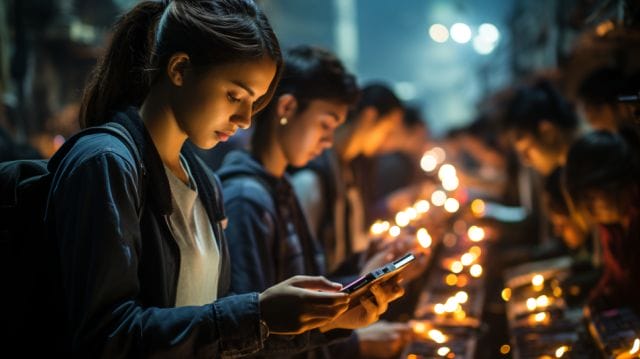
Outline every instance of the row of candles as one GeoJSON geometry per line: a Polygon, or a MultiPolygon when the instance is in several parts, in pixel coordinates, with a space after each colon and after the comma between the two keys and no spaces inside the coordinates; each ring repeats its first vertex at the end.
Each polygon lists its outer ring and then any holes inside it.
{"type": "MultiPolygon", "coordinates": [[[[444,162],[445,154],[441,148],[436,147],[426,152],[421,161],[421,167],[425,172],[430,173],[437,171],[437,175],[440,182],[440,188],[435,189],[431,194],[418,200],[412,205],[396,213],[392,222],[379,220],[371,226],[370,231],[372,236],[390,241],[396,240],[403,232],[415,233],[415,239],[422,249],[430,248],[434,241],[428,230],[420,225],[430,211],[439,210],[449,215],[453,215],[459,211],[461,204],[452,194],[459,188],[459,180],[454,166],[444,162]]],[[[465,253],[450,262],[451,272],[445,278],[446,284],[460,289],[443,302],[434,304],[433,312],[439,316],[445,316],[458,320],[464,319],[467,315],[463,306],[469,299],[468,293],[463,290],[469,280],[468,276],[476,278],[481,276],[483,270],[478,260],[483,252],[478,245],[474,245],[465,253]],[[468,274],[463,272],[468,268],[468,274]]],[[[445,344],[449,338],[428,321],[416,320],[411,322],[414,333],[420,337],[440,345],[436,350],[436,354],[442,357],[455,358],[455,353],[445,344]]],[[[484,230],[477,226],[466,227],[466,236],[471,242],[476,243],[482,241],[485,236],[484,230]]],[[[482,212],[484,203],[479,200],[471,202],[471,210],[474,214],[482,212]]],[[[416,357],[412,353],[409,358],[416,357]]]]}
{"type": "MultiPolygon", "coordinates": [[[[552,297],[542,294],[536,297],[530,297],[526,299],[525,304],[527,309],[530,313],[528,323],[535,325],[548,325],[550,322],[550,314],[545,310],[558,298],[562,297],[562,290],[558,283],[552,281],[550,286],[553,293],[552,297]]],[[[640,338],[635,338],[629,347],[630,349],[617,354],[614,358],[621,359],[640,358],[640,338]]],[[[545,277],[541,274],[533,274],[531,281],[531,288],[535,292],[541,292],[545,287],[545,277]]],[[[571,346],[567,345],[562,345],[555,349],[554,356],[545,356],[545,358],[562,358],[567,352],[571,351],[571,346]]],[[[512,290],[508,287],[503,289],[501,296],[506,303],[511,299],[512,290]]]]}

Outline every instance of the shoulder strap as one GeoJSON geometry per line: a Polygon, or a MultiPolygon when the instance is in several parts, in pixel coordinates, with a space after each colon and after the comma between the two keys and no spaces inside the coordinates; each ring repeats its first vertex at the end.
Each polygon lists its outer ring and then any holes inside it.
{"type": "Polygon", "coordinates": [[[143,159],[140,146],[135,141],[133,137],[125,127],[118,123],[113,122],[109,122],[103,125],[87,128],[77,133],[67,140],[59,150],[54,155],[49,161],[47,165],[48,170],[52,173],[55,171],[59,164],[66,155],[77,142],[82,137],[93,134],[110,134],[119,139],[129,150],[133,156],[140,174],[139,183],[139,193],[141,206],[138,210],[138,215],[140,215],[144,206],[146,194],[145,187],[147,173],[143,159]]]}

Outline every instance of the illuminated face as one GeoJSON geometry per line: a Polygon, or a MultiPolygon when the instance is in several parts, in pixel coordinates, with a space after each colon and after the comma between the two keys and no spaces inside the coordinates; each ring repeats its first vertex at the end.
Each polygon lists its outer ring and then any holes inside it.
{"type": "Polygon", "coordinates": [[[557,166],[561,165],[559,154],[554,151],[552,146],[543,143],[539,141],[532,135],[528,134],[518,136],[514,141],[514,147],[522,163],[531,167],[539,173],[545,176],[550,174],[557,166]]]}
{"type": "Polygon", "coordinates": [[[288,119],[288,124],[285,126],[278,126],[278,139],[288,163],[294,166],[298,167],[306,165],[309,161],[321,154],[324,150],[332,146],[334,132],[338,126],[344,123],[348,109],[348,105],[331,101],[316,99],[310,101],[303,111],[296,114],[288,119]]]}
{"type": "Polygon", "coordinates": [[[384,142],[391,134],[396,127],[401,125],[403,114],[403,109],[396,109],[383,116],[379,117],[376,121],[361,131],[365,134],[364,136],[362,146],[362,153],[366,156],[370,157],[378,154],[381,150],[384,142]]]}
{"type": "Polygon", "coordinates": [[[571,249],[575,249],[581,246],[587,238],[586,232],[582,229],[580,225],[566,215],[558,213],[550,212],[549,215],[549,219],[553,226],[554,234],[562,238],[566,245],[571,249]]]}
{"type": "Polygon", "coordinates": [[[618,224],[622,223],[625,217],[625,211],[621,209],[619,204],[617,203],[604,193],[597,191],[593,191],[587,194],[587,200],[585,204],[585,209],[589,217],[593,222],[606,225],[611,224],[618,224]]]}
{"type": "Polygon", "coordinates": [[[171,104],[179,127],[191,140],[197,146],[204,149],[212,148],[220,141],[225,141],[236,132],[238,128],[246,129],[250,126],[255,103],[260,98],[265,95],[275,76],[276,68],[275,64],[271,59],[265,58],[260,60],[243,62],[236,62],[216,66],[203,73],[187,69],[185,72],[183,85],[175,88],[171,96],[171,104]]]}

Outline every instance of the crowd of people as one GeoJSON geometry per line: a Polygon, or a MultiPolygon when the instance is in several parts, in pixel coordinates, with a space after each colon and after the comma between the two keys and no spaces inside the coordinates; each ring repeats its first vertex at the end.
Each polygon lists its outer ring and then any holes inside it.
{"type": "Polygon", "coordinates": [[[368,230],[374,219],[385,217],[414,201],[429,182],[418,169],[423,152],[438,142],[459,165],[460,180],[496,199],[509,202],[523,170],[542,185],[528,187],[540,201],[539,214],[563,250],[602,271],[590,292],[588,302],[603,306],[630,306],[640,311],[640,290],[633,283],[640,279],[640,142],[637,114],[617,97],[638,94],[640,86],[632,72],[611,66],[597,68],[584,77],[573,99],[563,93],[558,80],[540,77],[510,86],[492,101],[497,110],[478,115],[478,120],[440,140],[431,138],[422,113],[400,100],[387,83],[361,84],[334,53],[316,46],[302,45],[283,50],[264,12],[251,0],[143,1],[124,14],[112,29],[112,36],[89,79],[76,112],[81,129],[114,126],[124,133],[124,140],[108,131],[80,132],[74,140],[59,144],[47,154],[17,143],[5,126],[0,151],[2,161],[52,156],[48,166],[53,175],[42,224],[55,248],[49,281],[56,284],[47,314],[37,314],[49,332],[41,350],[77,357],[228,357],[243,356],[327,358],[396,357],[413,334],[407,321],[379,319],[427,268],[428,258],[413,240],[390,244],[376,239],[368,230]],[[419,254],[411,269],[371,287],[369,296],[352,298],[340,288],[409,251],[419,254]]]}

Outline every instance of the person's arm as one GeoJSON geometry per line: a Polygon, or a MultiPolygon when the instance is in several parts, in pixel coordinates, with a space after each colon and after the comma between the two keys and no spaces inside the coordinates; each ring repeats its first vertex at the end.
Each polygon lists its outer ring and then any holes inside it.
{"type": "Polygon", "coordinates": [[[256,197],[271,200],[243,185],[242,181],[235,181],[224,187],[225,201],[225,210],[228,220],[228,224],[225,231],[228,242],[231,266],[231,284],[230,288],[232,293],[244,293],[254,291],[261,292],[276,282],[275,258],[278,254],[273,252],[276,230],[276,224],[274,218],[262,207],[256,201],[256,197]]]}
{"type": "Polygon", "coordinates": [[[305,169],[295,173],[291,177],[291,182],[297,197],[305,215],[309,226],[314,235],[318,235],[322,221],[324,212],[328,204],[321,178],[315,171],[309,169],[305,169]]]}
{"type": "Polygon", "coordinates": [[[112,151],[105,150],[95,155],[63,162],[55,178],[52,191],[50,213],[61,260],[61,272],[71,342],[67,344],[75,357],[135,357],[165,355],[176,357],[207,356],[211,357],[223,354],[251,353],[263,347],[260,332],[260,307],[258,294],[254,293],[221,299],[210,305],[173,308],[148,307],[141,304],[139,266],[143,251],[139,220],[138,175],[133,159],[112,151]]]}

